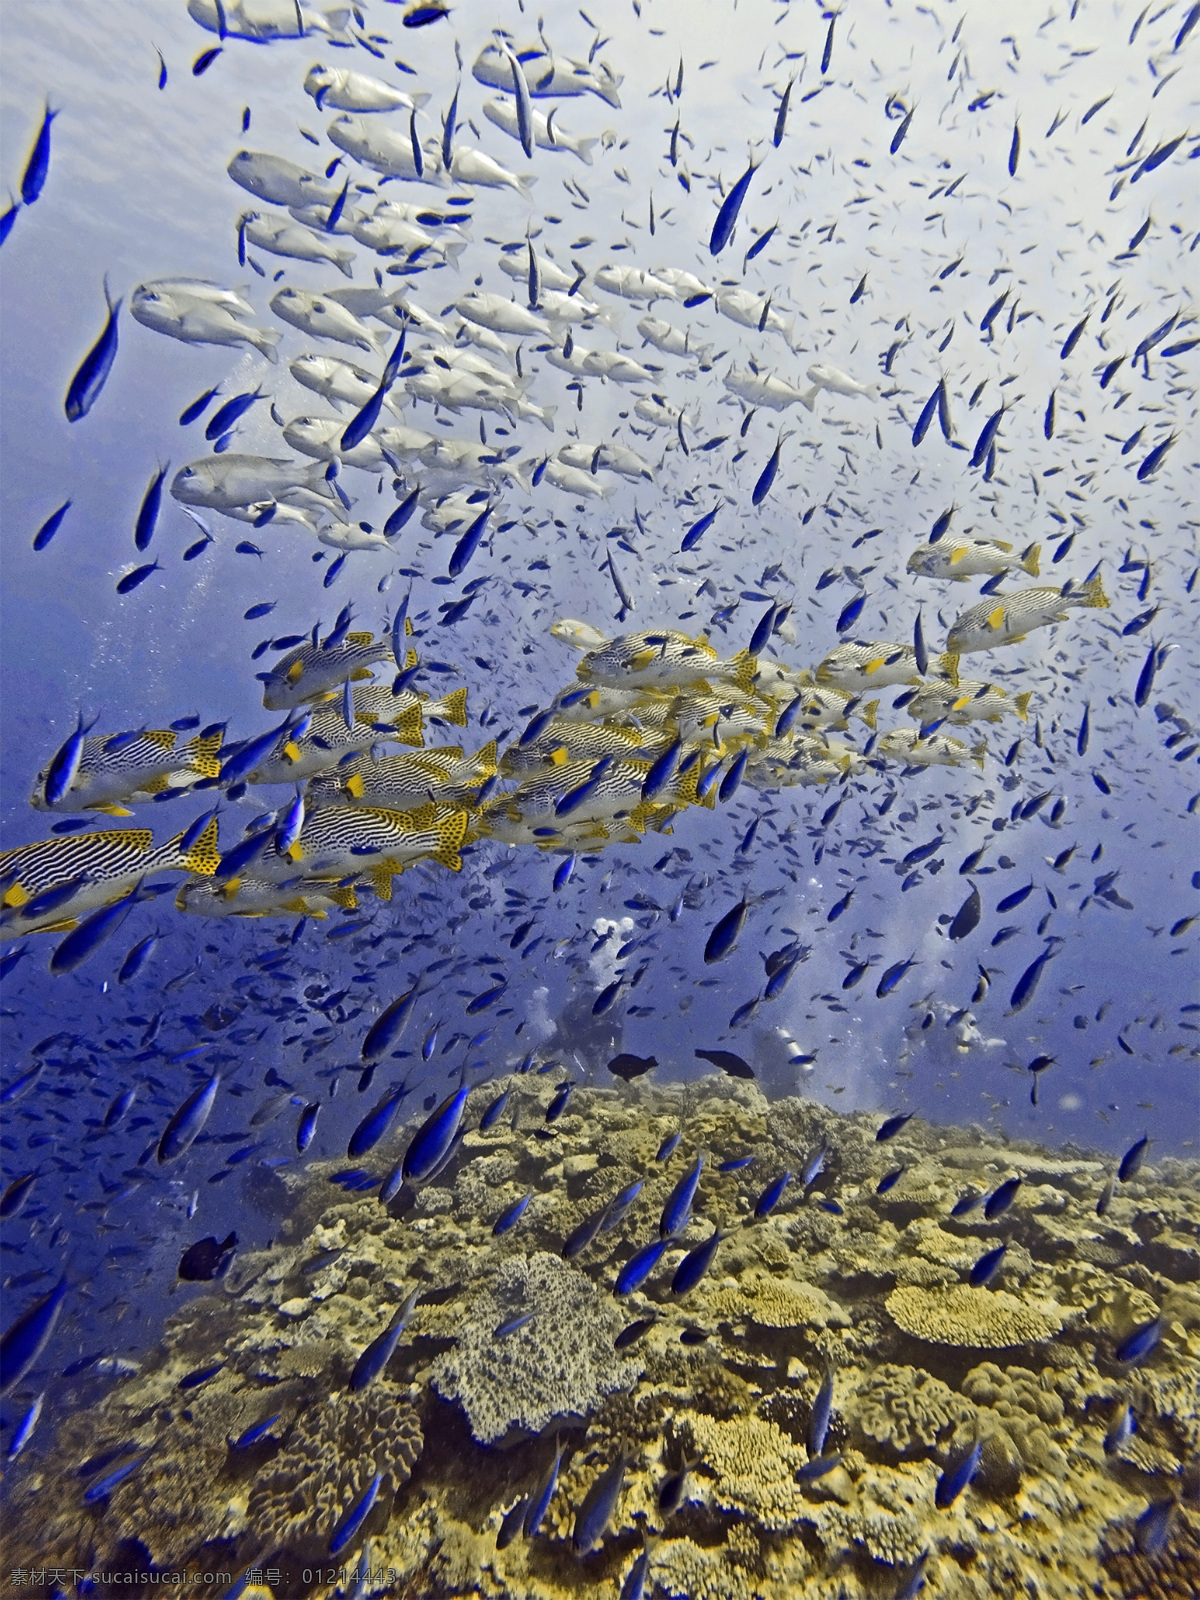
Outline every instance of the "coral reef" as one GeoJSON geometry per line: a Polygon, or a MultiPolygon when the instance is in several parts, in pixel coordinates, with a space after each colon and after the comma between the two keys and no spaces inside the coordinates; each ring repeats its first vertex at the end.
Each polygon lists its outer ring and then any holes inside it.
{"type": "MultiPolygon", "coordinates": [[[[754,1083],[709,1077],[690,1090],[685,1139],[669,1162],[654,1156],[685,1110],[682,1092],[642,1079],[615,1089],[576,1088],[567,1112],[547,1127],[552,1080],[510,1078],[522,1116],[466,1135],[444,1174],[388,1204],[330,1187],[336,1163],[282,1169],[270,1178],[281,1232],[270,1248],[240,1256],[226,1280],[181,1305],[138,1370],[48,1431],[9,1474],[7,1543],[13,1565],[90,1565],[121,1549],[164,1567],[194,1566],[213,1549],[231,1569],[279,1567],[273,1600],[315,1600],[329,1590],[299,1577],[327,1557],[331,1534],[377,1475],[379,1496],[342,1562],[363,1552],[390,1576],[380,1592],[422,1600],[564,1600],[617,1591],[650,1534],[649,1594],[692,1600],[875,1600],[899,1592],[923,1551],[929,1600],[1006,1600],[1014,1594],[1104,1600],[1196,1593],[1196,1514],[1179,1505],[1163,1556],[1139,1553],[1132,1529],[1150,1501],[1185,1498],[1200,1441],[1197,1169],[1176,1162],[1165,1179],[1147,1167],[1096,1217],[1105,1164],[1085,1151],[1059,1156],[973,1131],[907,1124],[888,1157],[909,1167],[907,1182],[879,1197],[875,1118],[839,1115],[795,1098],[769,1104],[754,1083]],[[700,1150],[709,1151],[691,1223],[635,1293],[612,1296],[620,1266],[657,1233],[664,1200],[700,1150]],[[574,1518],[590,1492],[622,1456],[626,1467],[608,1531],[590,1555],[574,1551],[574,1518]],[[496,1544],[502,1520],[543,1478],[558,1443],[560,1477],[536,1538],[496,1544]],[[365,1388],[350,1388],[356,1361],[415,1287],[421,1293],[392,1359],[365,1388]],[[797,1169],[824,1139],[827,1169],[807,1193],[794,1183],[767,1219],[752,1216],[767,1173],[797,1169]],[[579,1224],[639,1178],[645,1186],[621,1222],[567,1261],[561,1246],[579,1224]],[[978,1212],[949,1215],[963,1189],[986,1190],[1016,1173],[1024,1184],[1003,1229],[978,1212]],[[841,1457],[818,1476],[805,1471],[812,1409],[827,1368],[835,1388],[824,1449],[841,1457]],[[724,1235],[710,1270],[681,1300],[670,1292],[676,1262],[716,1226],[724,1235]],[[944,1510],[933,1499],[941,1473],[977,1439],[983,1452],[977,1479],[944,1510]],[[1113,1351],[1134,1324],[1162,1315],[1162,1341],[1136,1370],[1119,1368],[1113,1351]],[[969,1267],[1001,1238],[1009,1244],[1002,1288],[971,1288],[969,1267]],[[87,1487],[128,1457],[145,1458],[102,1502],[84,1502],[87,1487]],[[1116,1451],[1103,1447],[1112,1416],[1128,1398],[1139,1427],[1116,1451]],[[659,1487],[685,1461],[692,1465],[678,1509],[660,1508],[659,1487]],[[754,1147],[755,1175],[715,1172],[719,1158],[754,1147]],[[494,1219],[526,1193],[532,1198],[518,1224],[496,1238],[494,1219]],[[235,1449],[243,1434],[271,1418],[263,1438],[235,1449]]],[[[380,1181],[397,1156],[383,1147],[368,1162],[380,1181]]]]}

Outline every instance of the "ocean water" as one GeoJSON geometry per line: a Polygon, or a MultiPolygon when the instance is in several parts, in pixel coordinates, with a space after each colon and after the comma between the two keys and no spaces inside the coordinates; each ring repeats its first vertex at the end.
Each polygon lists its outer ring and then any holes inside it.
{"type": "Polygon", "coordinates": [[[1196,708],[1194,64],[1200,21],[1187,5],[817,6],[649,1],[613,9],[191,4],[46,4],[7,15],[0,122],[11,207],[3,243],[2,1075],[3,1559],[4,1592],[311,1596],[1116,1597],[1199,1593],[1196,708]]]}

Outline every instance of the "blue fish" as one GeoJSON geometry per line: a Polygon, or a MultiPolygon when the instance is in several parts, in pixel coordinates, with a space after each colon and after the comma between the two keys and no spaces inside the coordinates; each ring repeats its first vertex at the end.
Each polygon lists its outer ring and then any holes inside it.
{"type": "Polygon", "coordinates": [[[723,959],[732,951],[743,928],[750,903],[748,899],[744,897],[715,924],[709,935],[704,951],[704,959],[707,965],[723,959]]]}
{"type": "Polygon", "coordinates": [[[757,507],[765,500],[773,485],[778,471],[781,448],[786,436],[782,434],[778,438],[774,451],[759,476],[752,492],[752,506],[757,507]]]}
{"type": "Polygon", "coordinates": [[[996,1277],[1001,1267],[1007,1248],[1007,1244],[1001,1244],[983,1255],[974,1264],[970,1273],[969,1281],[972,1287],[988,1287],[996,1277]]]}
{"type": "Polygon", "coordinates": [[[267,1436],[278,1421],[282,1413],[276,1413],[246,1429],[236,1440],[230,1442],[230,1448],[234,1450],[241,1450],[250,1448],[267,1436]]]}
{"type": "Polygon", "coordinates": [[[718,256],[729,242],[737,222],[740,210],[757,167],[752,163],[726,196],[720,208],[710,236],[709,247],[711,256],[718,256]]]}
{"type": "Polygon", "coordinates": [[[143,1464],[148,1457],[144,1455],[135,1457],[106,1475],[88,1488],[84,1495],[85,1503],[92,1504],[108,1498],[115,1489],[143,1464]]]}
{"type": "Polygon", "coordinates": [[[192,1371],[181,1378],[176,1386],[179,1391],[186,1392],[199,1387],[210,1380],[225,1368],[224,1360],[192,1371]]]}
{"type": "Polygon", "coordinates": [[[387,1053],[398,1040],[415,1004],[420,984],[414,984],[412,988],[403,994],[383,1011],[369,1030],[363,1042],[361,1053],[362,1060],[368,1064],[377,1060],[387,1053]]]}
{"type": "Polygon", "coordinates": [[[12,1180],[0,1196],[0,1220],[17,1216],[28,1199],[37,1180],[38,1172],[29,1172],[12,1180]]]}
{"type": "Polygon", "coordinates": [[[200,416],[219,392],[219,385],[211,388],[188,405],[181,413],[178,420],[180,426],[188,426],[200,416]]]}
{"type": "Polygon", "coordinates": [[[103,288],[109,312],[105,327],[72,378],[64,402],[64,410],[68,421],[74,422],[86,416],[98,398],[110,373],[118,348],[118,318],[122,302],[120,298],[114,304],[109,296],[106,280],[103,288]]]}
{"type": "Polygon", "coordinates": [[[348,1386],[351,1391],[358,1392],[365,1388],[382,1373],[392,1357],[418,1298],[419,1289],[414,1289],[399,1308],[386,1328],[362,1351],[355,1364],[348,1386]]]}
{"type": "Polygon", "coordinates": [[[56,534],[73,502],[69,498],[44,521],[35,534],[32,541],[32,548],[35,552],[39,552],[45,548],[56,534]]]}
{"type": "Polygon", "coordinates": [[[686,1294],[700,1281],[712,1263],[719,1245],[723,1238],[728,1237],[714,1227],[712,1235],[687,1253],[676,1268],[671,1285],[671,1293],[678,1295],[686,1294]]]}
{"type": "Polygon", "coordinates": [[[1152,1558],[1160,1556],[1166,1548],[1169,1531],[1170,1520],[1175,1508],[1175,1500],[1168,1498],[1151,1503],[1137,1519],[1135,1525],[1135,1538],[1138,1549],[1143,1555],[1152,1558]]]}
{"type": "Polygon", "coordinates": [[[666,1162],[677,1148],[682,1136],[681,1130],[668,1136],[663,1140],[655,1157],[656,1162],[666,1162]]]}
{"type": "Polygon", "coordinates": [[[130,1089],[124,1091],[113,1100],[106,1111],[103,1121],[103,1125],[106,1129],[117,1125],[129,1110],[135,1100],[136,1090],[130,1089]]]}
{"type": "Polygon", "coordinates": [[[99,947],[117,928],[140,897],[136,888],[126,896],[92,914],[66,935],[53,952],[49,965],[49,971],[57,976],[73,971],[91,957],[99,947]]]}
{"type": "Polygon", "coordinates": [[[884,998],[890,995],[904,977],[915,965],[920,964],[914,957],[898,962],[886,969],[877,986],[876,993],[876,998],[884,998]]]}
{"type": "Polygon", "coordinates": [[[1117,1174],[1119,1181],[1123,1183],[1131,1180],[1140,1169],[1144,1155],[1150,1141],[1148,1135],[1142,1135],[1125,1153],[1119,1165],[1117,1174]]]}
{"type": "Polygon", "coordinates": [[[997,912],[1003,914],[1014,909],[1022,903],[1032,891],[1034,886],[1032,880],[1029,884],[1004,897],[996,906],[997,912]]]}
{"type": "Polygon", "coordinates": [[[603,1536],[613,1516],[622,1491],[628,1459],[623,1451],[611,1466],[593,1482],[576,1516],[573,1531],[573,1541],[577,1554],[586,1555],[603,1536]]]}
{"type": "Polygon", "coordinates": [[[523,1523],[523,1530],[526,1537],[532,1538],[539,1532],[557,1485],[560,1466],[566,1447],[565,1443],[558,1443],[554,1456],[527,1503],[523,1523]]]}
{"type": "Polygon", "coordinates": [[[693,549],[712,525],[720,509],[720,503],[714,509],[689,526],[685,533],[680,546],[681,553],[685,553],[693,549]]]}
{"type": "Polygon", "coordinates": [[[53,1335],[68,1289],[67,1279],[63,1275],[54,1288],[18,1316],[0,1338],[0,1395],[9,1393],[37,1363],[53,1335]]]}
{"type": "Polygon", "coordinates": [[[328,1552],[330,1556],[336,1556],[351,1543],[373,1508],[383,1481],[383,1473],[377,1473],[361,1497],[348,1511],[335,1528],[329,1541],[328,1552]]]}
{"type": "Polygon", "coordinates": [[[682,748],[682,740],[677,738],[652,764],[643,783],[641,793],[643,801],[649,802],[653,800],[667,787],[675,773],[682,748]]]}
{"type": "Polygon", "coordinates": [[[1047,942],[1047,947],[1025,970],[1014,989],[1010,998],[1010,1006],[1005,1015],[1013,1015],[1023,1009],[1033,997],[1046,964],[1058,954],[1057,946],[1063,942],[1054,935],[1047,942]]]}
{"type": "Polygon", "coordinates": [[[875,1192],[879,1195],[885,1194],[895,1187],[907,1170],[906,1166],[901,1166],[884,1175],[876,1185],[875,1192]]]}
{"type": "Polygon", "coordinates": [[[832,1412],[834,1389],[833,1368],[827,1368],[821,1385],[812,1405],[806,1439],[806,1445],[810,1459],[820,1458],[824,1450],[832,1412]]]}
{"type": "Polygon", "coordinates": [[[1138,1365],[1150,1355],[1158,1344],[1165,1326],[1165,1319],[1160,1316],[1138,1326],[1116,1347],[1114,1354],[1115,1360],[1120,1364],[1131,1368],[1138,1365]]]}
{"type": "Polygon", "coordinates": [[[588,778],[560,797],[555,806],[555,816],[569,816],[588,800],[595,791],[612,764],[612,756],[604,755],[594,765],[588,778]]]}
{"type": "Polygon", "coordinates": [[[123,961],[117,975],[117,981],[122,984],[129,982],[139,974],[159,942],[159,935],[155,933],[146,937],[130,949],[123,961]]]}
{"type": "Polygon", "coordinates": [[[901,1113],[887,1118],[877,1131],[875,1136],[876,1142],[885,1142],[893,1138],[900,1132],[915,1113],[901,1113]]]}
{"type": "Polygon", "coordinates": [[[637,1180],[615,1195],[600,1214],[598,1232],[609,1232],[620,1224],[644,1186],[644,1180],[637,1180]]]}
{"type": "Polygon", "coordinates": [[[479,1131],[485,1131],[493,1126],[503,1113],[508,1101],[512,1089],[506,1089],[489,1104],[482,1117],[479,1124],[479,1131]]]}
{"type": "Polygon", "coordinates": [[[532,1197],[531,1193],[527,1193],[498,1217],[492,1227],[492,1233],[496,1236],[502,1235],[514,1227],[524,1213],[532,1197]]]}
{"type": "Polygon", "coordinates": [[[935,1504],[940,1509],[948,1509],[968,1486],[977,1474],[982,1458],[982,1441],[976,1440],[967,1453],[952,1467],[948,1464],[940,1476],[935,1491],[935,1504]]]}
{"type": "Polygon", "coordinates": [[[759,1219],[765,1218],[779,1202],[792,1176],[791,1171],[785,1170],[759,1196],[754,1207],[754,1216],[759,1219]]]}
{"type": "Polygon", "coordinates": [[[977,439],[969,464],[973,469],[984,462],[991,450],[1004,415],[1005,408],[1001,407],[986,422],[977,439]]]}
{"type": "Polygon", "coordinates": [[[673,1240],[669,1235],[652,1241],[637,1251],[625,1264],[619,1272],[614,1288],[614,1293],[619,1296],[630,1294],[640,1287],[658,1264],[666,1250],[671,1247],[673,1240]]]}
{"type": "Polygon", "coordinates": [[[490,504],[471,522],[456,544],[450,558],[447,571],[450,578],[454,579],[460,576],[467,566],[475,553],[483,537],[491,510],[490,504]]]}
{"type": "Polygon", "coordinates": [[[44,108],[43,118],[26,163],[21,182],[21,199],[25,205],[31,205],[40,197],[48,174],[50,159],[50,133],[51,125],[58,112],[51,109],[47,103],[44,108]]]}
{"type": "Polygon", "coordinates": [[[418,1183],[434,1175],[449,1157],[457,1136],[469,1090],[464,1084],[454,1095],[449,1097],[430,1115],[413,1136],[407,1148],[403,1162],[404,1177],[407,1181],[418,1183]]]}
{"type": "Polygon", "coordinates": [[[410,1091],[402,1084],[381,1099],[373,1109],[360,1121],[350,1138],[347,1149],[347,1158],[358,1159],[375,1147],[388,1133],[403,1100],[410,1091]]]}
{"type": "Polygon", "coordinates": [[[704,1165],[704,1156],[699,1156],[692,1167],[678,1181],[667,1201],[661,1214],[659,1230],[660,1238],[665,1241],[683,1232],[687,1225],[704,1165]]]}
{"type": "Polygon", "coordinates": [[[220,1082],[219,1073],[214,1075],[183,1102],[167,1124],[157,1146],[157,1163],[163,1165],[176,1159],[187,1151],[203,1129],[214,1105],[220,1082]]]}
{"type": "Polygon", "coordinates": [[[1118,1454],[1137,1429],[1136,1417],[1128,1401],[1124,1401],[1117,1408],[1104,1440],[1104,1449],[1107,1454],[1118,1454]]]}
{"type": "Polygon", "coordinates": [[[1012,1204],[1022,1184],[1021,1177],[1011,1177],[999,1186],[987,1199],[984,1206],[984,1213],[987,1220],[991,1220],[1007,1211],[1012,1204]]]}

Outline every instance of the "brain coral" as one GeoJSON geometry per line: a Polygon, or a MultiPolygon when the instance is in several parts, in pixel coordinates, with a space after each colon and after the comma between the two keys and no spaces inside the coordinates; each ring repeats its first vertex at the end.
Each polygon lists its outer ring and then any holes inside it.
{"type": "Polygon", "coordinates": [[[339,1393],[300,1413],[282,1451],[257,1474],[248,1500],[247,1522],[264,1541],[274,1541],[278,1545],[325,1536],[378,1472],[384,1474],[379,1500],[387,1503],[407,1480],[423,1448],[423,1434],[407,1391],[378,1380],[360,1394],[339,1393]]]}
{"type": "Polygon", "coordinates": [[[949,1289],[926,1289],[915,1286],[898,1287],[887,1296],[886,1306],[894,1321],[906,1332],[927,1342],[970,1348],[1000,1348],[1047,1341],[1061,1331],[1062,1321],[1057,1309],[1049,1304],[1032,1306],[1001,1290],[990,1290],[959,1285],[949,1289]]]}
{"type": "Polygon", "coordinates": [[[641,1375],[641,1363],[616,1351],[613,1341],[623,1319],[585,1274],[545,1251],[528,1256],[515,1255],[503,1263],[491,1288],[477,1299],[461,1320],[456,1347],[437,1357],[431,1370],[434,1384],[443,1397],[461,1402],[476,1438],[484,1444],[499,1438],[515,1427],[538,1432],[558,1415],[588,1415],[603,1395],[631,1386],[641,1375]],[[528,1311],[536,1313],[530,1323],[500,1340],[494,1337],[496,1327],[528,1311]]]}
{"type": "Polygon", "coordinates": [[[862,1376],[842,1409],[860,1433],[901,1453],[916,1445],[932,1448],[938,1441],[938,1436],[973,1419],[976,1407],[930,1373],[909,1367],[885,1364],[862,1376]]]}

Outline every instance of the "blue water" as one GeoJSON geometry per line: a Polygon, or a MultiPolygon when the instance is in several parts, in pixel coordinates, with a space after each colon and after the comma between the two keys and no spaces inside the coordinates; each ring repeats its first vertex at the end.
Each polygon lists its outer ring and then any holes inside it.
{"type": "MultiPolygon", "coordinates": [[[[838,643],[838,613],[861,590],[867,604],[848,637],[909,642],[918,607],[933,650],[980,587],[911,577],[904,563],[952,503],[956,530],[1043,546],[1041,584],[1100,574],[1110,602],[962,666],[1031,699],[1028,721],[942,730],[989,745],[985,765],[912,771],[880,759],[839,786],[756,791],[676,816],[671,833],[588,853],[561,894],[550,887],[560,856],[479,839],[457,875],[429,862],[396,879],[390,904],[360,895],[361,933],[330,942],[339,921],[193,919],[167,896],[134,908],[116,936],[69,977],[46,970],[57,934],[37,934],[3,984],[4,1082],[46,1061],[40,1081],[5,1110],[3,1181],[37,1169],[36,1194],[4,1231],[5,1324],[64,1271],[77,1288],[34,1380],[53,1400],[58,1373],[80,1354],[138,1351],[162,1325],[182,1248],[236,1227],[244,1249],[273,1233],[223,1146],[199,1144],[167,1174],[139,1161],[184,1097],[219,1067],[224,1083],[206,1135],[234,1135],[277,1084],[326,1104],[309,1158],[337,1156],[365,1106],[355,1090],[362,1036],[379,1011],[420,977],[424,990],[404,1038],[413,1102],[512,1069],[531,1049],[598,1083],[616,1049],[658,1058],[661,1081],[699,1076],[696,1048],[727,1048],[749,1059],[769,1096],[798,1092],[842,1112],[864,1107],[1116,1154],[1147,1132],[1157,1155],[1194,1153],[1196,1128],[1196,754],[1195,357],[1194,288],[1193,134],[1151,171],[1138,164],[1189,126],[1197,32],[1173,51],[1187,8],[1166,7],[1129,42],[1137,9],[851,5],[838,18],[828,72],[820,68],[829,12],[665,0],[599,15],[622,106],[591,95],[533,102],[576,134],[613,132],[594,160],[521,147],[481,115],[490,91],[469,70],[496,26],[531,38],[533,13],[465,4],[428,28],[403,29],[397,5],[362,8],[383,55],[316,36],[259,45],[232,38],[199,77],[191,64],[218,41],[179,5],[46,3],[9,16],[2,69],[4,174],[14,196],[46,103],[54,109],[48,179],[2,247],[3,673],[0,827],[6,850],[50,836],[28,795],[81,712],[105,734],[197,715],[244,739],[270,728],[249,654],[262,638],[329,626],[348,602],[361,628],[384,628],[407,589],[422,661],[421,692],[468,687],[467,751],[525,722],[573,677],[578,655],[548,632],[564,616],[601,628],[704,630],[723,657],[744,649],[769,599],[792,604],[772,651],[791,668],[811,667],[838,643]],[[149,476],[207,454],[202,422],[181,429],[178,413],[211,385],[228,396],[264,385],[282,417],[333,412],[288,375],[287,361],[310,349],[379,369],[375,355],[312,339],[271,317],[272,279],[313,290],[349,285],[331,268],[248,250],[265,275],[237,263],[237,217],[259,205],[225,175],[235,149],[267,150],[319,172],[337,154],[301,81],[316,59],[430,94],[417,126],[434,137],[460,77],[459,136],[535,182],[529,203],[510,189],[475,189],[461,265],[388,280],[437,317],[473,285],[524,301],[524,285],[498,271],[499,245],[532,238],[560,264],[670,266],[749,287],[795,323],[794,346],[700,305],[649,308],[717,351],[709,371],[641,345],[640,306],[595,289],[628,353],[663,370],[634,389],[592,378],[577,395],[525,338],[529,398],[557,407],[554,426],[415,403],[405,425],[513,445],[531,466],[565,443],[619,438],[652,463],[653,482],[606,476],[608,499],[582,501],[548,484],[494,494],[493,533],[458,584],[444,581],[453,540],[410,523],[391,553],[352,552],[327,588],[334,552],[301,531],[250,528],[202,509],[216,542],[184,564],[198,529],[167,496],[149,553],[134,552],[131,529],[149,476]],[[282,339],[278,366],[250,351],[179,343],[134,323],[127,298],[137,283],[181,274],[240,288],[282,339]],[[746,411],[720,380],[751,361],[799,386],[814,360],[883,386],[879,400],[822,392],[814,410],[746,411]],[[105,321],[104,283],[124,300],[114,369],[89,416],[69,425],[61,407],[68,382],[105,321]],[[763,957],[796,938],[812,950],[782,993],[732,1030],[733,1013],[764,990],[763,957]],[[720,200],[751,161],[758,163],[732,244],[715,260],[708,243],[720,200]],[[753,902],[736,952],[710,967],[700,957],[711,926],[744,894],[753,902]],[[1032,1005],[1008,1016],[1013,986],[1051,934],[1061,940],[1032,1005]],[[934,427],[916,448],[912,424],[944,375],[958,450],[934,427]],[[644,427],[632,404],[653,392],[686,409],[685,429],[644,427]],[[114,982],[124,951],[157,928],[162,942],[132,984],[114,982]],[[486,576],[481,598],[454,628],[439,627],[438,607],[486,576]],[[944,933],[975,881],[982,924],[960,943],[944,933]],[[993,465],[967,467],[983,423],[1004,408],[993,465]],[[721,517],[695,552],[679,554],[681,533],[718,500],[721,517]],[[97,1120],[124,1088],[139,1091],[125,1124],[101,1135],[97,1120]],[[781,472],[760,509],[750,494],[782,432],[781,472]],[[647,970],[601,1019],[590,1008],[606,983],[647,970]],[[945,843],[909,885],[901,857],[941,833],[945,843]],[[68,497],[73,506],[46,550],[30,549],[36,528],[68,497]],[[918,963],[890,997],[874,997],[881,971],[910,956],[918,963]],[[1167,647],[1143,706],[1133,696],[1151,646],[1167,647]],[[116,580],[150,559],[163,568],[122,598],[116,580]],[[464,1008],[501,976],[509,988],[477,1017],[464,1008]],[[1008,918],[994,905],[1030,879],[1035,894],[1008,918]],[[609,553],[636,607],[619,623],[609,553]],[[780,93],[795,76],[785,134],[771,142],[780,93]],[[523,957],[509,940],[527,918],[540,942],[523,957]],[[1143,361],[1133,350],[1173,315],[1179,320],[1143,361]],[[1031,1105],[1029,1060],[1054,1056],[1031,1105]],[[1141,482],[1136,469],[1169,436],[1175,445],[1141,482]],[[852,990],[844,951],[875,963],[852,990]],[[284,978],[263,978],[263,956],[288,952],[284,978]],[[777,222],[775,239],[743,269],[754,236],[777,222]],[[1010,297],[984,338],[979,319],[1005,289],[1010,297]],[[1012,813],[1042,790],[1052,798],[1027,822],[1012,813]],[[1109,871],[1127,908],[1094,894],[1109,871]],[[1069,358],[1059,349],[1085,313],[1088,327],[1069,358]],[[958,868],[987,839],[982,876],[958,868]],[[852,907],[833,924],[828,909],[852,885],[852,907]],[[1076,752],[1085,705],[1091,744],[1076,752]]],[[[354,519],[381,525],[394,504],[390,479],[343,468],[354,519]]],[[[555,50],[584,60],[597,35],[573,6],[542,11],[555,50]]],[[[221,848],[292,792],[277,786],[221,805],[221,848]]],[[[264,402],[247,413],[233,448],[290,457],[264,402]]],[[[200,795],[133,810],[163,840],[213,802],[200,795]]],[[[297,1161],[292,1110],[265,1128],[251,1162],[297,1161]]],[[[452,190],[394,181],[377,195],[439,206],[452,190]]],[[[612,350],[615,333],[599,322],[575,342],[612,350]]],[[[353,285],[370,285],[375,257],[358,245],[353,285]]],[[[879,729],[904,725],[885,689],[879,729]]]]}

